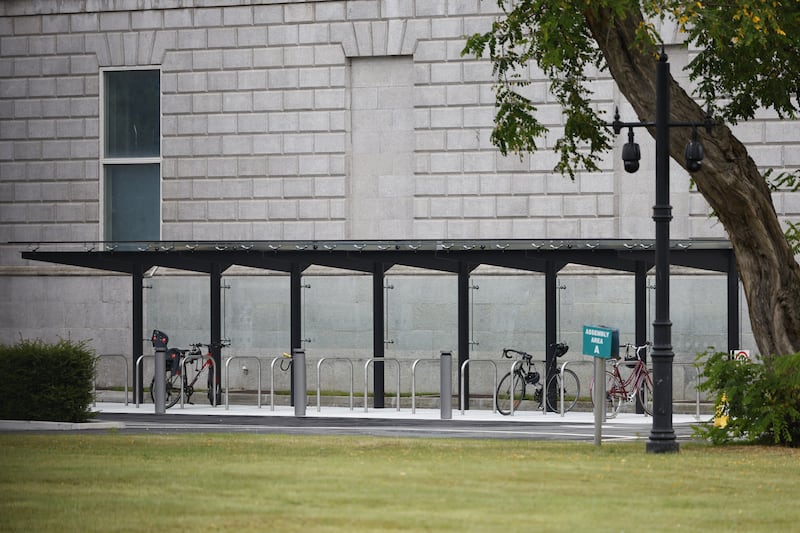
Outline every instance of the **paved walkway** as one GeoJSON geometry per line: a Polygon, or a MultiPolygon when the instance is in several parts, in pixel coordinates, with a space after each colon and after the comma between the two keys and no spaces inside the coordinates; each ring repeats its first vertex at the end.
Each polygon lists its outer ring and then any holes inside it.
{"type": "MultiPolygon", "coordinates": [[[[398,410],[393,407],[379,409],[354,406],[355,408],[322,406],[319,410],[315,405],[306,407],[305,417],[348,417],[374,419],[402,419],[441,420],[441,413],[439,409],[418,409],[402,408],[398,410]]],[[[545,413],[541,411],[518,411],[512,416],[504,416],[497,412],[475,409],[465,410],[463,415],[459,409],[452,409],[452,420],[497,421],[518,422],[522,423],[549,422],[559,419],[572,422],[593,423],[595,418],[592,412],[567,412],[563,417],[558,413],[545,413]]],[[[295,416],[295,408],[288,406],[275,406],[273,411],[269,405],[265,405],[260,408],[256,406],[231,405],[227,408],[223,405],[214,407],[206,403],[186,405],[181,407],[179,403],[166,411],[170,414],[232,416],[295,416]]],[[[137,407],[132,402],[126,406],[122,403],[97,403],[96,410],[105,413],[154,413],[154,406],[148,402],[137,407]]],[[[642,419],[651,419],[644,415],[623,412],[612,420],[617,423],[641,423],[642,419]]],[[[686,414],[673,414],[673,423],[697,423],[695,416],[686,414]]],[[[701,421],[709,418],[701,415],[701,421]]]]}
{"type": "MultiPolygon", "coordinates": [[[[595,416],[590,412],[570,412],[566,414],[520,411],[511,416],[504,416],[490,410],[468,410],[463,413],[453,408],[450,420],[442,420],[440,409],[416,409],[413,413],[410,408],[395,408],[373,409],[322,406],[318,412],[316,405],[306,407],[305,416],[296,417],[294,407],[286,406],[250,406],[236,405],[212,407],[206,404],[175,406],[167,410],[166,415],[156,415],[152,404],[145,404],[99,403],[94,408],[102,419],[80,424],[31,421],[0,421],[0,431],[37,431],[60,430],[72,431],[135,428],[140,430],[173,427],[187,428],[193,424],[208,428],[210,421],[222,427],[285,427],[291,418],[293,428],[300,428],[304,425],[324,429],[333,421],[350,421],[349,425],[365,427],[388,427],[394,420],[396,427],[411,428],[415,422],[430,428],[433,420],[443,427],[468,423],[476,427],[504,427],[508,431],[541,431],[553,433],[564,428],[593,428],[595,416]]],[[[639,435],[652,425],[652,417],[624,412],[605,422],[604,429],[613,429],[639,435]]],[[[709,420],[711,416],[702,416],[699,420],[693,415],[673,414],[673,427],[684,436],[693,424],[709,420]]]]}

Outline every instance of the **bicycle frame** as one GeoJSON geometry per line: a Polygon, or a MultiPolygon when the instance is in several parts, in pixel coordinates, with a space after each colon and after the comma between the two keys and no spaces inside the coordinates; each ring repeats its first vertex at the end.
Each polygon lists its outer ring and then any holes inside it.
{"type": "Polygon", "coordinates": [[[183,407],[185,402],[189,401],[194,392],[194,386],[202,373],[208,368],[208,374],[207,379],[210,393],[212,406],[217,407],[217,393],[218,384],[216,381],[216,373],[214,367],[214,360],[211,351],[211,345],[205,344],[192,345],[192,349],[187,352],[181,365],[182,379],[181,398],[181,407],[183,407]],[[191,382],[188,382],[186,371],[186,364],[195,362],[200,358],[205,359],[202,365],[197,369],[191,382]],[[207,353],[203,354],[200,350],[200,346],[207,346],[207,353]]]}
{"type": "Polygon", "coordinates": [[[533,386],[534,400],[541,402],[543,385],[540,382],[540,375],[536,370],[536,366],[532,359],[532,355],[518,350],[510,349],[503,349],[503,358],[512,358],[512,354],[516,355],[520,358],[513,363],[510,371],[500,382],[497,386],[496,397],[496,408],[503,414],[513,414],[515,410],[515,403],[520,403],[525,396],[525,389],[533,386]],[[503,386],[506,379],[508,379],[508,385],[507,390],[509,401],[508,412],[504,412],[503,408],[500,403],[500,399],[504,396],[503,386]],[[516,392],[521,392],[519,400],[515,400],[516,392]],[[519,384],[522,390],[517,390],[519,384]]]}
{"type": "MultiPolygon", "coordinates": [[[[646,350],[649,343],[642,346],[638,346],[626,345],[626,354],[625,359],[617,359],[613,361],[613,371],[610,372],[613,377],[611,385],[606,392],[609,397],[615,397],[630,403],[634,401],[637,397],[641,399],[641,393],[643,389],[652,390],[653,385],[652,379],[640,354],[640,350],[646,350]],[[619,369],[620,365],[628,366],[633,362],[633,369],[627,378],[623,378],[619,369]],[[630,359],[627,354],[627,350],[634,347],[635,359],[630,359]]],[[[649,412],[643,404],[642,408],[645,412],[649,412]]]]}
{"type": "Polygon", "coordinates": [[[504,355],[509,352],[517,353],[520,357],[520,358],[514,366],[514,372],[519,378],[525,381],[526,385],[532,385],[538,388],[542,388],[542,377],[536,369],[536,365],[532,358],[532,355],[524,352],[519,352],[515,350],[508,349],[504,350],[504,355]]]}
{"type": "Polygon", "coordinates": [[[613,362],[613,368],[614,382],[611,390],[607,391],[608,394],[614,394],[624,396],[627,401],[631,401],[635,396],[637,391],[641,386],[643,381],[649,377],[649,373],[647,371],[644,363],[638,358],[631,374],[627,378],[623,378],[619,370],[619,365],[624,362],[618,360],[613,362]]]}

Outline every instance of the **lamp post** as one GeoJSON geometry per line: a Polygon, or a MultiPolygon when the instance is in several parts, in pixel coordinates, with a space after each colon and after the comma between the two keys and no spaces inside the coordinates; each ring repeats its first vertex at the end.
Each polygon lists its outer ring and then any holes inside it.
{"type": "Polygon", "coordinates": [[[633,127],[655,127],[656,157],[655,173],[656,185],[653,219],[655,223],[655,274],[656,278],[655,317],[653,324],[653,346],[651,354],[653,367],[653,425],[646,448],[649,453],[676,453],[679,449],[672,423],[672,383],[674,354],[671,342],[671,329],[669,291],[670,263],[670,224],[672,217],[669,186],[669,165],[670,149],[669,128],[674,127],[693,127],[693,136],[686,148],[687,168],[691,171],[699,170],[703,159],[703,147],[697,140],[696,128],[703,125],[709,133],[713,125],[709,114],[703,123],[686,122],[670,123],[669,64],[663,48],[656,66],[656,113],[655,122],[620,123],[618,110],[612,126],[615,133],[619,134],[624,127],[629,128],[628,142],[624,145],[622,155],[626,172],[634,173],[639,169],[640,148],[633,140],[633,127]]]}

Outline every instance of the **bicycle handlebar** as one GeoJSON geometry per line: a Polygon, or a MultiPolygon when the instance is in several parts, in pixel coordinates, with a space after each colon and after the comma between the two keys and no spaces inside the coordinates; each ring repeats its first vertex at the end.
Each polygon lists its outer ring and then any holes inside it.
{"type": "MultiPolygon", "coordinates": [[[[523,358],[528,359],[532,358],[532,355],[526,352],[514,349],[508,348],[504,348],[502,352],[504,358],[512,358],[512,355],[508,355],[511,353],[516,354],[523,358]]],[[[550,346],[554,348],[554,354],[556,358],[559,358],[566,354],[569,348],[569,346],[565,343],[557,343],[550,346]]]]}
{"type": "Polygon", "coordinates": [[[215,347],[223,348],[229,346],[230,342],[223,342],[225,341],[217,343],[190,343],[190,347],[195,348],[206,347],[210,350],[215,347]]]}
{"type": "Polygon", "coordinates": [[[626,349],[625,359],[629,361],[634,360],[644,360],[640,354],[640,350],[645,350],[653,344],[649,341],[646,341],[645,344],[638,346],[632,343],[627,343],[623,345],[626,349]],[[630,347],[634,349],[634,355],[632,356],[629,355],[629,351],[630,347]]]}
{"type": "Polygon", "coordinates": [[[533,357],[529,354],[525,352],[514,349],[508,348],[504,348],[502,352],[504,358],[513,358],[511,357],[513,356],[509,354],[512,353],[518,355],[523,358],[529,358],[533,357]]]}

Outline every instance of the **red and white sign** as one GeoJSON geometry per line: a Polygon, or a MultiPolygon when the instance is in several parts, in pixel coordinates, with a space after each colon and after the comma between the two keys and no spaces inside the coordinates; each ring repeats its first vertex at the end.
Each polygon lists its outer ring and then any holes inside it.
{"type": "Polygon", "coordinates": [[[749,350],[731,350],[731,354],[734,360],[745,362],[750,362],[750,354],[749,350]]]}

